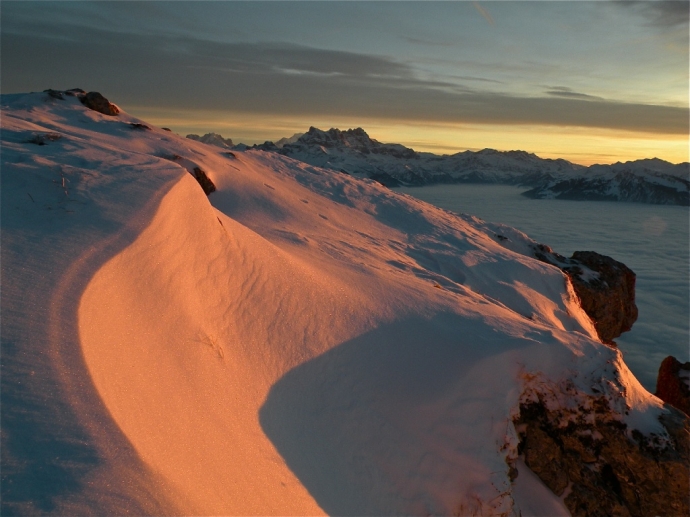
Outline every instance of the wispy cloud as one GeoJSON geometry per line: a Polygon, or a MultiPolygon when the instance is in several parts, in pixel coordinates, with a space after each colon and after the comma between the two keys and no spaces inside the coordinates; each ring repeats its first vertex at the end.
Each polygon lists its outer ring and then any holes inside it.
{"type": "Polygon", "coordinates": [[[612,2],[616,5],[630,9],[638,13],[646,19],[648,24],[664,28],[670,28],[684,25],[688,25],[690,18],[690,2],[687,0],[648,0],[640,1],[627,0],[623,1],[612,2]]]}
{"type": "Polygon", "coordinates": [[[407,42],[419,45],[429,46],[436,47],[451,47],[457,44],[456,42],[446,41],[435,41],[407,36],[403,36],[402,39],[407,42]]]}
{"type": "Polygon", "coordinates": [[[495,25],[495,23],[493,19],[486,9],[485,9],[476,1],[472,1],[473,5],[478,12],[483,16],[490,25],[495,25]]]}
{"type": "Polygon", "coordinates": [[[544,92],[548,95],[554,96],[574,99],[589,100],[598,100],[602,101],[605,100],[601,97],[582,93],[574,91],[571,88],[559,86],[553,86],[555,87],[550,87],[544,92]]]}

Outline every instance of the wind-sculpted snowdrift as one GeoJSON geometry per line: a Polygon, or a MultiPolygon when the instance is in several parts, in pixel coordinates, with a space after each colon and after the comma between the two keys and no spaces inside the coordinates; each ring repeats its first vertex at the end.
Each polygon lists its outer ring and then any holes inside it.
{"type": "MultiPolygon", "coordinates": [[[[687,463],[687,452],[677,445],[687,434],[687,419],[672,427],[661,422],[674,412],[642,388],[623,363],[620,351],[602,344],[563,272],[532,257],[536,243],[512,228],[446,212],[382,186],[273,154],[254,151],[231,153],[151,127],[121,112],[114,117],[89,110],[74,97],[39,94],[3,96],[2,244],[3,390],[3,508],[12,513],[149,514],[334,515],[566,515],[577,510],[570,495],[588,489],[568,470],[568,490],[559,492],[531,458],[534,404],[546,409],[548,425],[562,432],[571,423],[614,422],[615,438],[667,461],[674,473],[687,463]],[[193,176],[198,167],[217,188],[207,197],[193,176]],[[23,438],[27,433],[39,442],[61,445],[62,462],[51,447],[31,449],[23,438]],[[551,491],[525,466],[531,464],[551,491]]],[[[600,437],[590,429],[594,469],[605,469],[607,479],[622,479],[615,462],[597,457],[600,437]]],[[[603,490],[634,516],[641,513],[614,489],[621,482],[603,490]]],[[[661,474],[641,490],[653,491],[670,481],[661,474]]],[[[672,515],[678,507],[675,500],[658,512],[672,515]]]]}

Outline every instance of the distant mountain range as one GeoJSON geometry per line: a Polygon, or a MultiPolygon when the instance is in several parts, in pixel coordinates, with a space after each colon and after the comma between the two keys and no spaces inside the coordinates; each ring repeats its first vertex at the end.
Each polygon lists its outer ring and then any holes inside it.
{"type": "MultiPolygon", "coordinates": [[[[534,198],[628,201],[658,204],[690,205],[690,171],[688,163],[674,164],[658,159],[647,159],[609,165],[582,166],[563,159],[545,159],[524,151],[500,151],[485,149],[477,152],[465,151],[448,156],[416,151],[400,144],[385,144],[373,139],[361,128],[345,130],[333,129],[326,131],[311,127],[308,132],[272,142],[256,145],[251,148],[281,154],[315,166],[333,169],[353,176],[371,178],[389,187],[404,186],[419,186],[442,183],[488,183],[517,185],[529,188],[522,194],[534,198]]],[[[233,149],[244,150],[251,147],[240,144],[233,149]]]]}
{"type": "Polygon", "coordinates": [[[219,134],[215,133],[207,133],[206,135],[200,136],[196,134],[188,134],[186,138],[208,144],[213,145],[224,148],[232,148],[234,145],[230,138],[226,139],[219,134]]]}

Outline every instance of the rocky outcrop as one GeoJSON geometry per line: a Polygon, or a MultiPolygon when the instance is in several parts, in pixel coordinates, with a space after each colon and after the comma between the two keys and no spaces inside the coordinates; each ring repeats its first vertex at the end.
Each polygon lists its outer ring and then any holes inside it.
{"type": "Polygon", "coordinates": [[[674,356],[669,356],[661,362],[658,374],[656,391],[655,395],[665,402],[672,405],[686,414],[690,416],[690,362],[680,363],[674,356]]]}
{"type": "Polygon", "coordinates": [[[216,190],[216,188],[213,182],[201,168],[195,167],[193,171],[193,174],[197,181],[200,185],[207,196],[216,190]]]}
{"type": "Polygon", "coordinates": [[[625,265],[609,257],[590,251],[577,251],[568,259],[554,252],[548,246],[538,245],[534,249],[534,255],[537,259],[557,266],[568,276],[584,310],[592,321],[600,339],[606,344],[615,345],[613,339],[630,330],[639,315],[635,300],[635,273],[625,265]]]}
{"type": "Polygon", "coordinates": [[[690,418],[671,407],[660,419],[671,439],[666,444],[656,436],[646,437],[637,431],[628,432],[626,424],[613,418],[605,398],[592,399],[591,409],[579,408],[581,418],[569,422],[564,427],[561,414],[548,410],[542,402],[531,402],[520,407],[520,416],[514,423],[520,437],[519,453],[523,455],[525,463],[556,495],[564,498],[564,502],[573,516],[619,516],[644,517],[654,515],[689,515],[690,459],[690,418]]]}
{"type": "Polygon", "coordinates": [[[102,95],[98,92],[89,92],[79,97],[82,103],[83,104],[90,109],[106,115],[113,116],[118,115],[120,111],[118,107],[111,103],[102,95]]]}

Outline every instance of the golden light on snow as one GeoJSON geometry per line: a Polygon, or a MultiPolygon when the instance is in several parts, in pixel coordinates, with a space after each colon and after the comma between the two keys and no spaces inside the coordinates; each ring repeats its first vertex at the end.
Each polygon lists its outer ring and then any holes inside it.
{"type": "MultiPolygon", "coordinates": [[[[661,401],[644,390],[624,364],[621,351],[605,346],[560,270],[533,258],[536,243],[515,228],[445,211],[382,186],[269,153],[227,153],[145,124],[123,111],[115,118],[87,109],[74,97],[46,102],[46,93],[9,96],[3,109],[3,194],[13,206],[3,224],[3,245],[24,282],[10,282],[11,300],[29,299],[7,313],[13,328],[21,328],[21,362],[12,363],[14,378],[30,381],[28,395],[54,390],[56,394],[35,406],[49,408],[43,419],[15,429],[50,438],[39,427],[51,425],[65,437],[82,446],[19,452],[24,463],[43,458],[74,476],[76,497],[88,497],[89,507],[55,506],[59,514],[294,515],[527,514],[528,505],[540,505],[531,515],[568,515],[560,499],[527,474],[515,484],[509,466],[518,462],[519,436],[513,423],[523,401],[541,400],[553,407],[583,407],[593,393],[604,393],[613,417],[644,434],[661,433],[661,401]],[[190,173],[197,167],[207,172],[218,189],[208,198],[190,173]],[[42,148],[22,137],[37,133],[60,135],[42,148]],[[68,174],[70,194],[55,188],[59,171],[68,174]],[[140,499],[155,509],[148,512],[135,507],[140,499]],[[27,231],[41,239],[29,244],[27,231]]],[[[664,232],[665,221],[651,217],[644,225],[648,232],[664,232]]],[[[388,141],[385,124],[372,121],[371,135],[388,141]]],[[[290,122],[261,119],[264,129],[290,122]]],[[[14,383],[12,395],[25,385],[14,383]]]]}

